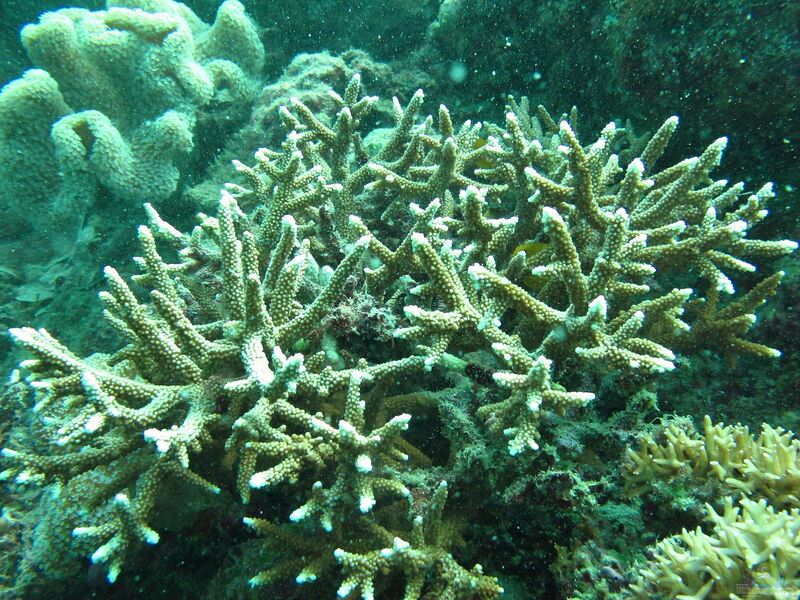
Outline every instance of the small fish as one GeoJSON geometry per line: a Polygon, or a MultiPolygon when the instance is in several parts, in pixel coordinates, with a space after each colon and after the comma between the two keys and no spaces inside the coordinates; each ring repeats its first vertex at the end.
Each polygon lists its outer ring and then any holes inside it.
{"type": "MultiPolygon", "coordinates": [[[[551,247],[551,243],[541,242],[537,242],[529,240],[517,246],[514,250],[511,256],[515,256],[518,252],[525,252],[527,259],[526,263],[530,266],[536,266],[540,264],[544,264],[544,258],[543,253],[551,247]],[[537,258],[542,259],[542,262],[537,261],[537,258]]],[[[520,285],[526,289],[536,292],[540,290],[549,279],[549,276],[535,276],[528,274],[520,279],[520,285]]]]}
{"type": "Polygon", "coordinates": [[[528,258],[533,258],[542,251],[550,248],[550,243],[544,242],[537,242],[529,240],[517,246],[513,251],[512,256],[524,250],[528,258]]]}
{"type": "MultiPolygon", "coordinates": [[[[489,169],[497,167],[497,161],[490,157],[483,157],[475,162],[476,169],[489,169]]],[[[473,149],[477,150],[478,149],[484,147],[489,141],[485,138],[478,138],[473,145],[473,149]]]]}

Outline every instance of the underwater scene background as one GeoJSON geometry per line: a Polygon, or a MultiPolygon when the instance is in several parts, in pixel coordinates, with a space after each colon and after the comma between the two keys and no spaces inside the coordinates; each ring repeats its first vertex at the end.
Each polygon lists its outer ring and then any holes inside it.
{"type": "Polygon", "coordinates": [[[0,3],[0,359],[4,375],[0,419],[0,598],[302,598],[393,599],[797,598],[800,593],[800,329],[800,283],[795,240],[800,240],[800,1],[591,0],[237,1],[110,0],[106,2],[9,1],[0,3]]]}

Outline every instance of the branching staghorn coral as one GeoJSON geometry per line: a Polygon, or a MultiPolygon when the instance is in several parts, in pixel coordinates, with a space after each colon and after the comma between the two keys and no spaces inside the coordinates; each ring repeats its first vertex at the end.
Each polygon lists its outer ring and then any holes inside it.
{"type": "Polygon", "coordinates": [[[706,505],[707,519],[711,524],[711,533],[704,533],[699,526],[691,532],[685,529],[679,534],[661,541],[655,546],[653,558],[641,569],[638,580],[632,588],[638,598],[662,597],[681,598],[735,599],[756,596],[776,598],[796,598],[800,578],[800,513],[797,508],[779,511],[767,504],[766,500],[754,501],[743,497],[736,506],[731,498],[727,498],[719,513],[711,505],[706,505]]]}
{"type": "Polygon", "coordinates": [[[761,433],[756,437],[744,426],[714,424],[706,415],[702,433],[698,432],[685,420],[672,421],[665,425],[656,438],[649,436],[643,439],[638,450],[629,448],[623,470],[625,481],[633,493],[656,481],[684,477],[698,485],[714,481],[721,487],[714,493],[725,496],[719,514],[708,502],[705,507],[706,519],[713,524],[707,534],[699,527],[662,540],[653,547],[647,564],[639,570],[637,579],[631,588],[641,597],[650,597],[654,592],[670,597],[724,598],[760,594],[772,597],[794,597],[800,582],[800,545],[798,541],[798,450],[800,443],[792,433],[763,424],[761,433]],[[739,506],[735,505],[732,495],[740,495],[739,506]]]}
{"type": "MultiPolygon", "coordinates": [[[[509,438],[510,453],[537,447],[539,407],[558,410],[590,401],[592,394],[555,389],[545,372],[555,360],[560,371],[583,364],[625,372],[658,373],[674,369],[673,347],[691,349],[712,344],[723,352],[744,351],[774,357],[777,351],[740,338],[754,321],[753,310],[772,294],[782,274],[772,275],[740,298],[720,308],[719,292],[735,293],[727,271],[754,271],[755,267],[736,256],[769,258],[793,251],[798,244],[788,241],[770,242],[746,239],[746,231],[766,216],[765,203],[774,195],[769,184],[738,206],[741,183],[726,189],[724,181],[712,182],[707,175],[719,162],[725,139],[716,140],[702,155],[656,173],[653,168],[678,123],[676,117],[668,120],[623,172],[612,149],[620,134],[612,122],[588,149],[580,144],[567,120],[542,119],[558,132],[542,140],[532,137],[543,130],[523,105],[511,104],[504,129],[491,125],[485,146],[496,166],[472,170],[490,181],[484,193],[476,187],[462,191],[458,212],[429,233],[413,232],[411,241],[431,284],[419,286],[444,304],[446,311],[405,307],[412,326],[397,333],[402,337],[433,337],[442,347],[456,336],[495,352],[512,370],[494,375],[497,383],[513,390],[507,401],[481,408],[478,413],[509,438]],[[702,297],[689,302],[693,289],[672,289],[659,294],[648,282],[686,265],[692,265],[702,297]],[[489,211],[485,196],[495,190],[505,195],[494,212],[512,209],[514,217],[489,220],[480,213],[489,211]],[[494,225],[493,238],[459,239],[460,232],[484,231],[494,225]],[[528,239],[547,246],[531,258],[525,250],[528,239]],[[500,317],[513,308],[514,321],[504,325],[500,317]]],[[[389,173],[377,185],[404,188],[402,179],[389,173]]],[[[441,146],[452,147],[456,139],[450,136],[441,146]]],[[[443,129],[449,131],[448,119],[441,117],[443,129]]],[[[460,134],[478,127],[467,123],[460,134]]]]}
{"type": "MultiPolygon", "coordinates": [[[[329,438],[327,459],[340,460],[334,449],[351,448],[354,474],[370,471],[371,456],[386,445],[382,438],[407,426],[408,415],[396,417],[364,441],[358,429],[364,424],[358,414],[358,383],[364,378],[395,376],[423,364],[418,356],[357,370],[306,369],[301,353],[286,358],[281,348],[303,336],[334,301],[343,283],[356,269],[368,240],[359,241],[331,274],[318,295],[303,309],[294,309],[300,269],[310,258],[301,244],[295,258],[275,254],[271,266],[278,274],[274,289],[262,287],[254,236],[248,231],[236,232],[247,224],[233,197],[223,192],[218,219],[207,218],[190,237],[173,229],[149,206],[152,228],[140,227],[142,278],[151,288],[152,306],[142,305],[113,267],[105,269],[110,291],[103,294],[109,319],[131,343],[114,356],[95,363],[79,359],[44,330],[12,329],[14,339],[38,357],[24,366],[42,375],[36,384],[42,396],[34,410],[44,413],[64,401],[70,409],[54,430],[54,445],[70,451],[52,457],[7,450],[3,453],[21,466],[17,479],[41,474],[53,479],[69,478],[99,466],[136,455],[136,495],[130,499],[123,490],[108,489],[116,513],[109,523],[77,527],[73,535],[98,537],[102,544],[92,555],[94,562],[109,563],[109,579],[115,579],[128,546],[137,539],[154,544],[159,537],[146,524],[159,480],[174,474],[214,493],[220,490],[190,468],[190,457],[212,443],[216,428],[229,429],[228,451],[236,453],[240,441],[259,437],[275,414],[329,438]],[[184,312],[197,299],[170,274],[212,265],[220,270],[224,287],[222,319],[195,325],[184,312]],[[348,402],[337,432],[321,420],[321,413],[309,414],[285,402],[287,395],[299,392],[327,395],[349,384],[348,402]],[[181,265],[166,265],[155,248],[154,233],[176,243],[187,242],[181,265]],[[225,377],[238,363],[242,378],[225,377]],[[223,416],[218,413],[217,402],[231,402],[223,416]],[[268,307],[261,294],[273,293],[268,307]],[[213,253],[200,257],[200,248],[213,253]]],[[[398,483],[363,477],[343,484],[355,484],[362,494],[360,504],[364,513],[374,504],[373,487],[398,491],[398,483]]],[[[254,457],[244,457],[239,479],[261,488],[268,481],[265,473],[251,474],[254,457]]],[[[285,448],[265,434],[279,454],[294,446],[294,453],[317,440],[294,437],[285,448]]],[[[293,239],[297,231],[290,217],[284,220],[282,239],[293,239]]],[[[250,453],[263,451],[265,442],[247,447],[250,453]]],[[[249,492],[245,484],[241,493],[246,500],[249,492]]]]}
{"type": "Polygon", "coordinates": [[[493,353],[506,369],[491,368],[494,401],[476,409],[490,434],[503,434],[510,456],[537,448],[543,415],[585,405],[594,398],[591,391],[566,389],[577,369],[654,375],[675,369],[675,351],[710,347],[774,357],[776,351],[741,338],[753,322],[753,309],[774,291],[781,275],[768,276],[758,286],[726,303],[720,294],[735,294],[732,272],[756,269],[740,257],[766,259],[793,251],[796,243],[747,240],[747,231],[766,216],[769,186],[739,203],[741,188],[708,179],[721,157],[724,141],[717,141],[699,156],[658,172],[653,169],[678,121],[670,118],[624,170],[614,149],[623,136],[612,123],[591,146],[582,146],[566,117],[557,124],[542,108],[534,118],[525,102],[510,102],[504,126],[468,122],[456,129],[445,106],[435,119],[421,117],[423,92],[415,92],[404,109],[395,98],[395,124],[372,154],[365,148],[363,125],[377,99],[362,95],[356,76],[341,96],[331,93],[339,112],[326,119],[296,99],[279,112],[288,132],[280,150],[259,149],[253,166],[234,162],[243,182],[225,186],[216,217],[201,214],[192,233],[180,232],[146,204],[150,224],[139,228],[141,274],[128,283],[112,268],[107,268],[106,316],[126,342],[115,355],[78,358],[44,330],[14,329],[11,336],[35,358],[24,363],[42,422],[47,451],[13,447],[3,451],[16,481],[65,484],[110,466],[119,474],[101,480],[94,505],[73,526],[73,536],[92,539],[92,561],[104,564],[113,581],[136,544],[159,541],[151,522],[160,482],[177,477],[208,493],[236,491],[245,505],[256,494],[290,490],[303,498],[282,527],[265,520],[247,520],[266,535],[295,537],[298,548],[317,535],[319,555],[254,577],[254,586],[294,573],[298,582],[310,581],[338,561],[345,577],[338,594],[371,598],[379,570],[405,576],[407,598],[418,598],[425,588],[443,598],[496,597],[500,587],[477,566],[468,572],[455,562],[441,528],[444,486],[434,493],[427,516],[415,515],[404,534],[394,512],[416,508],[405,474],[414,467],[401,434],[415,422],[408,412],[377,418],[383,406],[373,398],[395,384],[408,392],[424,391],[429,372],[463,369],[467,353],[493,353]],[[319,332],[319,325],[356,288],[401,321],[394,347],[366,348],[365,356],[353,355],[331,331],[319,332]],[[696,288],[670,288],[666,276],[688,265],[696,288]]]}
{"type": "Polygon", "coordinates": [[[679,475],[688,475],[701,482],[710,480],[720,482],[728,494],[742,493],[750,497],[765,498],[778,509],[800,508],[800,441],[790,432],[764,424],[758,437],[751,434],[746,426],[713,424],[707,415],[703,423],[703,432],[699,433],[684,422],[667,424],[657,438],[650,436],[643,439],[638,450],[629,449],[623,471],[626,483],[633,490],[640,490],[653,480],[667,480],[679,475]]]}
{"type": "Polygon", "coordinates": [[[246,523],[264,535],[294,550],[283,563],[261,573],[251,580],[251,585],[262,585],[288,575],[296,574],[295,580],[299,584],[315,581],[336,562],[342,566],[344,578],[337,591],[338,597],[347,598],[358,592],[363,600],[370,600],[376,597],[376,581],[379,575],[398,572],[403,575],[405,589],[403,598],[414,600],[431,597],[447,599],[466,598],[495,598],[503,591],[493,578],[485,576],[479,564],[468,570],[459,566],[447,550],[452,533],[441,519],[447,497],[447,484],[443,480],[436,488],[428,501],[421,508],[412,506],[406,508],[411,525],[410,530],[395,533],[383,527],[358,517],[348,524],[349,536],[339,531],[329,542],[343,543],[331,552],[329,548],[308,544],[301,532],[292,526],[279,526],[262,519],[246,519],[246,523]],[[409,537],[407,541],[398,535],[409,537]]]}

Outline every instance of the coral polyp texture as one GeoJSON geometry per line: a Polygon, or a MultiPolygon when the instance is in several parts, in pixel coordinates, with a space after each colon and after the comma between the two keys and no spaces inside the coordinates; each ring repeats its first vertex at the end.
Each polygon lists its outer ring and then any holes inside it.
{"type": "Polygon", "coordinates": [[[713,495],[721,499],[719,512],[707,502],[704,509],[706,520],[712,524],[708,534],[699,527],[659,541],[631,589],[640,597],[645,598],[658,594],[668,597],[730,598],[759,594],[791,598],[800,574],[800,499],[799,442],[790,432],[764,424],[757,438],[743,425],[726,426],[715,424],[706,415],[702,435],[684,421],[666,423],[658,437],[664,441],[660,445],[653,436],[646,436],[638,451],[629,448],[624,473],[626,481],[634,493],[659,480],[688,479],[689,488],[700,489],[707,481],[718,488],[712,488],[713,495]],[[737,507],[734,495],[741,496],[737,507]]]}
{"type": "Polygon", "coordinates": [[[125,202],[164,199],[175,190],[179,175],[177,162],[193,148],[193,130],[200,110],[225,105],[230,112],[245,104],[255,95],[264,53],[255,28],[238,1],[228,0],[219,7],[214,24],[207,25],[180,3],[165,1],[154,3],[108,1],[107,11],[68,9],[43,14],[38,23],[26,26],[21,33],[22,42],[33,63],[42,70],[29,71],[27,79],[51,81],[54,92],[73,109],[53,124],[50,136],[65,188],[84,187],[72,193],[92,194],[85,181],[108,190],[115,199],[125,202]]]}
{"type": "Polygon", "coordinates": [[[800,508],[800,441],[790,432],[763,423],[759,437],[752,436],[747,427],[741,425],[727,426],[716,424],[706,415],[703,426],[703,433],[699,434],[686,423],[668,423],[661,434],[665,443],[659,444],[651,435],[644,439],[639,450],[629,449],[624,474],[626,481],[632,490],[640,489],[656,479],[667,480],[680,476],[688,476],[700,482],[711,481],[719,483],[727,495],[741,494],[766,498],[776,508],[800,508]]]}
{"type": "Polygon", "coordinates": [[[65,295],[55,293],[64,285],[88,289],[92,278],[83,267],[103,255],[130,252],[115,235],[113,228],[145,202],[175,204],[181,181],[192,175],[206,148],[196,141],[230,130],[245,120],[260,86],[265,53],[257,29],[237,0],[222,1],[211,24],[205,23],[186,6],[171,0],[108,0],[106,10],[67,8],[41,14],[39,20],[22,28],[19,38],[33,67],[0,90],[0,177],[3,192],[0,207],[8,224],[0,235],[6,278],[20,286],[2,285],[0,306],[11,324],[25,311],[41,310],[48,303],[49,317],[62,320],[72,312],[71,302],[81,303],[81,291],[65,295]],[[46,222],[49,235],[39,235],[46,222]]]}
{"type": "Polygon", "coordinates": [[[800,509],[778,511],[763,500],[756,502],[743,497],[737,506],[728,497],[719,513],[707,504],[707,519],[711,524],[711,535],[704,533],[700,527],[663,540],[656,545],[652,560],[642,569],[639,580],[632,588],[638,598],[662,597],[723,599],[747,597],[753,595],[780,598],[796,597],[798,573],[800,569],[800,509]]]}
{"type": "Polygon", "coordinates": [[[99,11],[71,8],[43,14],[38,23],[27,25],[21,32],[21,42],[35,67],[5,87],[0,95],[0,153],[8,188],[39,206],[44,198],[56,197],[56,211],[63,220],[69,211],[83,212],[104,194],[123,204],[165,200],[176,190],[182,165],[193,148],[198,119],[207,124],[241,119],[257,91],[264,52],[255,27],[236,0],[222,2],[212,25],[204,24],[188,7],[170,0],[155,2],[109,0],[107,10],[99,11]],[[56,195],[52,190],[54,183],[60,188],[56,195]]]}
{"type": "MultiPolygon", "coordinates": [[[[216,215],[200,214],[192,232],[173,227],[152,205],[144,205],[149,224],[138,227],[140,273],[127,281],[114,268],[106,267],[107,290],[100,294],[106,317],[123,340],[115,353],[78,357],[44,329],[12,328],[13,340],[33,356],[19,366],[32,396],[35,436],[15,439],[4,451],[8,479],[48,489],[41,501],[58,512],[37,536],[50,541],[50,553],[32,553],[37,568],[47,573],[56,560],[85,553],[115,581],[133,555],[158,544],[172,489],[201,506],[216,496],[237,505],[261,507],[244,521],[286,555],[250,575],[251,586],[268,586],[288,576],[303,586],[334,582],[339,597],[371,599],[401,580],[405,598],[496,598],[503,588],[481,564],[461,564],[463,522],[458,513],[481,502],[463,490],[453,463],[434,466],[414,428],[468,427],[509,467],[533,454],[547,438],[549,417],[581,410],[596,398],[590,373],[656,378],[677,369],[679,355],[705,351],[775,358],[779,351],[748,339],[757,308],[775,292],[783,273],[758,272],[759,264],[794,251],[795,242],[754,239],[750,231],[766,217],[773,191],[769,183],[752,193],[711,177],[727,144],[721,137],[694,157],[656,168],[679,120],[672,116],[635,155],[627,148],[628,132],[611,122],[590,144],[578,140],[574,115],[555,119],[543,108],[509,98],[504,123],[454,122],[446,106],[426,118],[420,90],[404,106],[394,98],[394,126],[370,131],[367,125],[378,98],[363,95],[356,75],[341,95],[331,90],[337,111],[323,116],[295,98],[278,112],[288,134],[279,149],[259,149],[252,164],[234,162],[238,180],[221,190],[216,215]],[[481,381],[475,406],[450,423],[441,392],[470,379],[481,381]],[[355,320],[373,339],[351,339],[355,320]]],[[[731,507],[721,519],[732,526],[740,514],[731,507]]]]}

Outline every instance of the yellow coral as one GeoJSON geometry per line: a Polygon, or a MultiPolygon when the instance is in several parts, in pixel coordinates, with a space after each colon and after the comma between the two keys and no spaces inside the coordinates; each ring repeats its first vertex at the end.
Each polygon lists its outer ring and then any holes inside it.
{"type": "Polygon", "coordinates": [[[712,523],[711,535],[703,532],[700,527],[690,532],[684,529],[681,534],[663,540],[656,545],[653,558],[640,570],[638,581],[631,586],[639,598],[652,598],[654,594],[670,598],[687,599],[738,599],[746,597],[783,598],[796,598],[800,590],[800,513],[796,508],[787,511],[777,511],[763,500],[756,502],[743,498],[736,507],[731,498],[726,498],[723,508],[718,514],[710,505],[706,505],[708,521],[712,523]]]}
{"type": "Polygon", "coordinates": [[[728,487],[731,493],[740,492],[747,495],[767,498],[776,508],[789,508],[800,507],[800,439],[795,438],[793,432],[763,424],[758,438],[751,434],[746,426],[713,424],[709,416],[705,416],[702,435],[684,421],[668,423],[663,431],[664,442],[660,443],[652,436],[645,438],[638,450],[628,449],[625,472],[626,484],[637,489],[657,478],[670,478],[682,473],[689,473],[699,479],[714,479],[728,487]]]}

